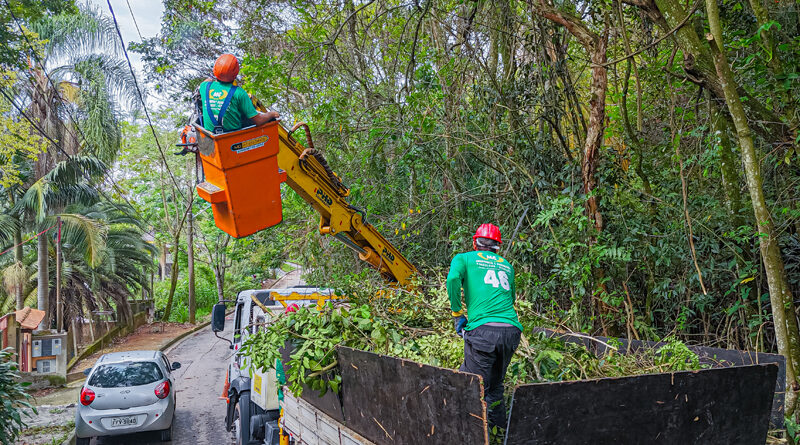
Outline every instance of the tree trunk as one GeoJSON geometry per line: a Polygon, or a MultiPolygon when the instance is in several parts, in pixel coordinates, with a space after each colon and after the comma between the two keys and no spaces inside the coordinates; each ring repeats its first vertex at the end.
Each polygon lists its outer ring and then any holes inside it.
{"type": "MultiPolygon", "coordinates": [[[[597,197],[594,192],[597,186],[596,171],[599,153],[603,143],[605,123],[605,106],[608,81],[606,65],[609,24],[608,16],[604,16],[605,28],[603,35],[596,34],[580,19],[554,8],[544,1],[544,0],[532,5],[534,12],[562,26],[571,34],[578,39],[589,56],[592,64],[591,76],[589,112],[589,123],[584,144],[581,168],[583,187],[586,198],[586,214],[598,233],[603,231],[603,220],[597,197]]],[[[606,293],[604,271],[598,266],[591,271],[597,288],[593,297],[601,314],[609,313],[608,306],[602,299],[606,293]]],[[[605,323],[605,318],[600,318],[604,335],[615,335],[613,328],[605,323]]],[[[589,238],[589,245],[596,243],[596,236],[592,234],[589,238]]]]}
{"type": "MultiPolygon", "coordinates": [[[[188,223],[187,231],[188,279],[188,313],[189,323],[195,324],[196,301],[195,296],[194,244],[193,235],[193,223],[192,200],[194,191],[190,184],[188,195],[189,197],[187,221],[188,223]]],[[[191,164],[187,164],[187,176],[191,178],[191,164]]]]}
{"type": "Polygon", "coordinates": [[[49,289],[48,258],[49,254],[48,249],[47,234],[43,233],[37,237],[38,273],[37,302],[37,308],[45,312],[45,316],[42,320],[39,326],[39,330],[49,329],[50,324],[49,309],[49,289]]]}
{"type": "Polygon", "coordinates": [[[218,296],[218,301],[221,303],[224,299],[224,280],[225,270],[220,267],[215,266],[213,269],[215,278],[218,296]]]}
{"type": "MultiPolygon", "coordinates": [[[[22,237],[21,230],[18,228],[14,230],[13,241],[15,245],[14,254],[16,264],[25,265],[22,261],[23,257],[22,244],[22,237]]],[[[24,284],[15,287],[16,307],[17,310],[23,309],[25,305],[24,296],[23,292],[24,284]]]]}
{"type": "Polygon", "coordinates": [[[173,258],[170,287],[166,306],[162,321],[168,321],[170,317],[172,308],[173,300],[177,284],[179,269],[178,257],[180,245],[180,229],[174,239],[174,249],[173,258]]]}
{"type": "Polygon", "coordinates": [[[166,280],[167,276],[167,245],[164,243],[159,243],[159,255],[160,277],[160,281],[166,280]]]}
{"type": "Polygon", "coordinates": [[[582,170],[582,175],[584,191],[587,197],[587,209],[590,219],[599,233],[603,231],[603,220],[600,212],[597,198],[593,193],[597,185],[597,181],[595,176],[599,152],[602,146],[605,126],[605,108],[607,85],[607,70],[604,65],[607,60],[606,53],[608,34],[607,29],[603,36],[598,38],[594,46],[586,49],[591,51],[592,72],[590,94],[590,111],[589,125],[583,151],[582,170]]]}
{"type": "Polygon", "coordinates": [[[710,44],[717,73],[722,85],[726,102],[734,124],[741,147],[748,187],[750,194],[756,222],[758,227],[760,250],[769,289],[778,352],[786,357],[786,416],[793,414],[796,401],[798,386],[795,372],[800,367],[798,351],[798,340],[800,340],[795,313],[795,309],[778,243],[777,234],[764,197],[759,161],[743,105],[737,92],[732,73],[724,50],[717,2],[713,0],[705,0],[711,33],[706,36],[710,44]]]}
{"type": "Polygon", "coordinates": [[[781,63],[781,59],[775,54],[776,46],[772,37],[772,32],[764,26],[770,21],[767,7],[759,0],[750,0],[749,2],[759,25],[760,31],[761,43],[769,57],[768,64],[774,76],[778,77],[782,76],[784,71],[781,63]]]}
{"type": "Polygon", "coordinates": [[[61,216],[57,216],[57,230],[56,253],[56,281],[55,285],[56,295],[56,306],[55,310],[56,318],[56,330],[61,333],[63,329],[63,306],[61,289],[62,281],[62,252],[61,248],[62,228],[61,216]]]}
{"type": "MultiPolygon", "coordinates": [[[[666,32],[672,31],[676,27],[675,37],[684,54],[683,67],[689,80],[708,89],[719,99],[725,99],[722,82],[715,69],[715,64],[708,46],[703,44],[702,40],[692,25],[691,20],[680,26],[689,12],[678,0],[622,0],[627,3],[633,4],[643,9],[652,20],[666,32]]],[[[754,128],[762,137],[772,142],[786,142],[790,137],[788,126],[776,114],[766,107],[756,98],[749,96],[746,106],[754,122],[760,122],[754,128]]],[[[734,90],[741,94],[746,93],[731,78],[729,84],[734,90]]]]}
{"type": "MultiPolygon", "coordinates": [[[[738,169],[740,161],[733,149],[733,145],[729,135],[733,126],[727,113],[719,109],[711,100],[711,95],[707,93],[705,97],[709,100],[711,121],[710,125],[711,137],[717,139],[719,149],[721,177],[729,223],[736,231],[747,223],[745,216],[742,212],[743,206],[740,188],[740,177],[738,169]]],[[[758,287],[754,281],[749,283],[739,284],[743,292],[748,289],[745,310],[740,325],[742,329],[748,330],[748,319],[759,312],[757,305],[759,294],[758,287]]],[[[763,350],[762,338],[761,334],[754,340],[749,335],[744,336],[745,342],[744,347],[757,350],[763,350]]],[[[745,267],[745,258],[739,253],[735,253],[736,263],[736,280],[742,279],[742,271],[745,267]]],[[[748,252],[747,246],[736,240],[735,245],[740,252],[748,252]]],[[[737,344],[731,346],[738,348],[743,346],[737,344]]]]}
{"type": "MultiPolygon", "coordinates": [[[[13,230],[14,255],[14,259],[17,264],[23,265],[23,254],[22,231],[19,225],[13,230]]],[[[24,285],[15,287],[16,309],[18,310],[22,309],[25,304],[23,293],[23,289],[24,285]]],[[[9,189],[8,193],[9,197],[9,207],[13,208],[15,204],[14,192],[9,189]]]]}
{"type": "MultiPolygon", "coordinates": [[[[648,177],[644,171],[643,165],[644,151],[639,137],[643,127],[642,108],[641,100],[642,96],[640,77],[635,58],[631,57],[626,60],[626,69],[623,82],[622,95],[620,102],[620,109],[625,133],[628,137],[637,157],[634,170],[642,182],[642,188],[645,194],[649,197],[653,195],[651,185],[648,177]],[[635,132],[630,122],[627,104],[627,100],[630,78],[632,69],[634,72],[637,92],[636,103],[637,104],[636,111],[637,126],[635,132]]],[[[632,50],[625,26],[622,10],[622,3],[615,2],[619,27],[622,34],[626,53],[631,54],[632,50]]],[[[655,213],[654,201],[650,206],[651,213],[655,213]]]]}

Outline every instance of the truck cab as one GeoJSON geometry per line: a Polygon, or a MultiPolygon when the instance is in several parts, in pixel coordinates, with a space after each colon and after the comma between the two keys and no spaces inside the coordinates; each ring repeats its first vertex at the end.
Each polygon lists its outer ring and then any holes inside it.
{"type": "MultiPolygon", "coordinates": [[[[335,297],[331,289],[303,286],[286,288],[242,290],[237,296],[233,315],[233,328],[229,339],[233,353],[228,366],[224,396],[227,402],[226,429],[234,433],[237,445],[262,444],[275,445],[279,443],[278,422],[280,414],[278,395],[279,386],[275,370],[252,369],[249,358],[239,352],[249,336],[261,329],[273,319],[283,314],[288,306],[294,304],[300,306],[322,305],[327,300],[335,297]]],[[[212,316],[212,330],[219,332],[224,330],[225,316],[224,305],[218,304],[212,316]]]]}

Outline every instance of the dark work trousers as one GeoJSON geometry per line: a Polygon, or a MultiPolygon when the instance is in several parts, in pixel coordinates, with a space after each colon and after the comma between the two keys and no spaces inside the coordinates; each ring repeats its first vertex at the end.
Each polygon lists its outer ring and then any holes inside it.
{"type": "Polygon", "coordinates": [[[482,325],[470,331],[464,331],[464,362],[460,368],[461,371],[473,373],[482,376],[484,384],[484,396],[488,411],[489,427],[496,426],[506,429],[506,413],[504,399],[504,388],[503,384],[505,373],[513,355],[520,342],[521,332],[517,327],[509,325],[497,326],[482,325]]]}

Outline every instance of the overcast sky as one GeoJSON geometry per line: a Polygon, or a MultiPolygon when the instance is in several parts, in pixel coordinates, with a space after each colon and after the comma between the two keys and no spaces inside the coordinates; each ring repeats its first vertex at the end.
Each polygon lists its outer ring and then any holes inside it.
{"type": "MultiPolygon", "coordinates": [[[[125,43],[126,49],[131,41],[140,42],[140,38],[133,20],[133,16],[144,39],[157,35],[161,27],[161,19],[164,9],[162,0],[110,0],[125,43]],[[132,18],[131,8],[133,12],[132,18]]],[[[144,66],[138,54],[130,52],[131,61],[137,73],[137,78],[140,82],[144,82],[144,66]]],[[[100,8],[102,12],[110,16],[107,0],[78,0],[78,4],[86,2],[100,8]]]]}

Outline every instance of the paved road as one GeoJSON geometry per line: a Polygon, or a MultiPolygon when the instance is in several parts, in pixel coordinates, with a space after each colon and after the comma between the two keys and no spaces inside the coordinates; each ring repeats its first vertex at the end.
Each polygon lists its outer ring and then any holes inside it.
{"type": "MultiPolygon", "coordinates": [[[[226,366],[231,353],[226,342],[215,337],[208,326],[185,339],[166,353],[170,361],[181,363],[181,368],[175,371],[177,392],[177,406],[172,445],[225,445],[233,443],[232,435],[225,431],[224,424],[226,402],[219,399],[224,383],[226,366]]],[[[152,434],[138,434],[130,436],[93,440],[92,444],[102,445],[121,444],[160,444],[152,434]]],[[[219,334],[225,338],[229,338],[233,323],[230,319],[226,321],[226,332],[219,334]]]]}

